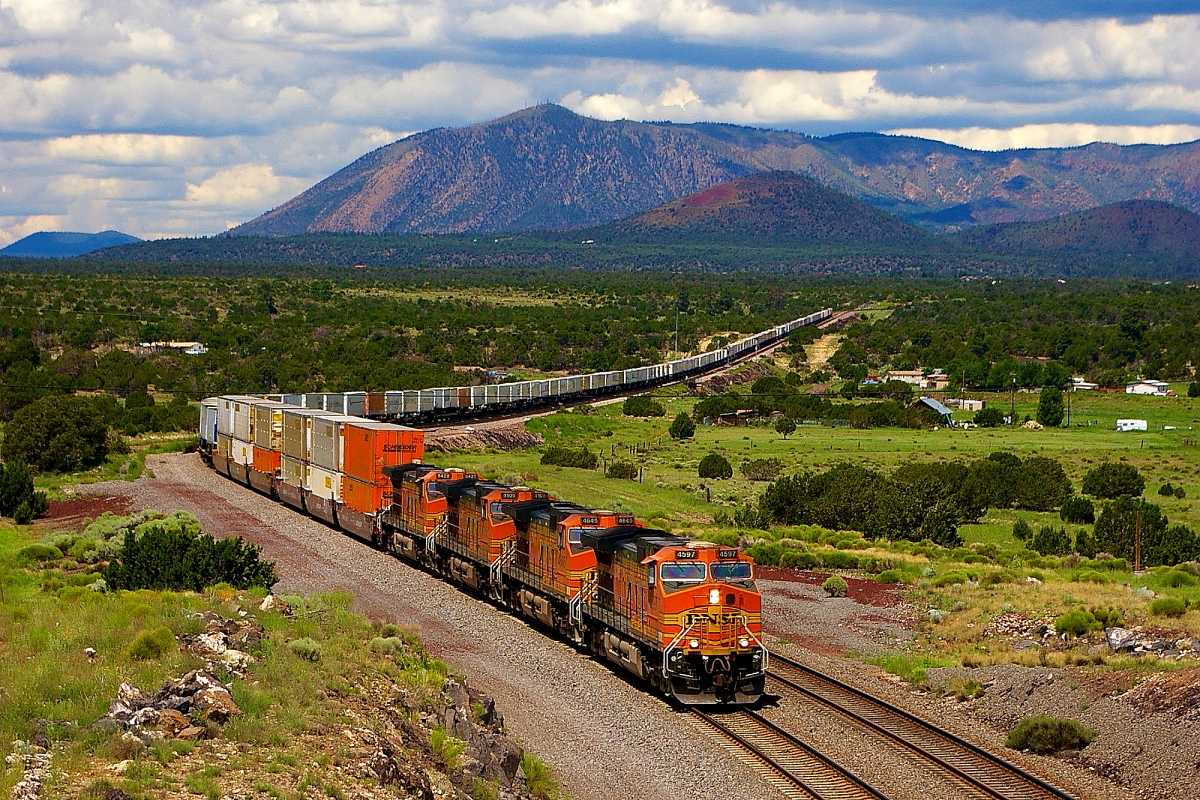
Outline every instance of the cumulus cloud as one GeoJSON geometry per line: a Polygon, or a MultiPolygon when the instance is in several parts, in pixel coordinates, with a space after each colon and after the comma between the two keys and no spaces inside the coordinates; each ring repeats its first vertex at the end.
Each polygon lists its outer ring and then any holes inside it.
{"type": "Polygon", "coordinates": [[[1012,149],[1078,146],[1094,142],[1121,144],[1145,143],[1162,145],[1183,143],[1200,139],[1200,125],[1170,125],[1136,126],[1100,125],[1081,123],[1051,123],[1026,125],[1005,129],[973,127],[956,129],[918,128],[901,128],[884,131],[891,134],[939,140],[971,149],[994,151],[1012,149]]]}
{"type": "Polygon", "coordinates": [[[6,0],[0,4],[0,240],[37,225],[83,229],[118,227],[143,236],[211,233],[262,212],[372,149],[424,128],[482,121],[549,98],[601,119],[715,120],[790,128],[814,134],[884,128],[989,149],[1107,141],[1160,143],[1194,139],[1200,132],[1200,14],[1184,0],[1102,0],[1087,7],[1017,0],[1000,6],[979,0],[513,0],[6,0]]]}

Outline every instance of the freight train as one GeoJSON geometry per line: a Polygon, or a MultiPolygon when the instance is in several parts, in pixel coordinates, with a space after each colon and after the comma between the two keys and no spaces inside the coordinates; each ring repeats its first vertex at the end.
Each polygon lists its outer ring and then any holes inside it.
{"type": "Polygon", "coordinates": [[[776,343],[801,327],[816,324],[832,316],[832,309],[824,309],[710,351],[660,364],[629,369],[546,379],[464,387],[443,387],[403,391],[288,394],[266,395],[272,399],[291,405],[406,424],[421,424],[482,414],[513,413],[581,401],[684,381],[740,360],[776,343]]]}
{"type": "Polygon", "coordinates": [[[424,464],[422,432],[408,427],[293,406],[254,396],[225,396],[202,400],[201,456],[220,473],[364,541],[482,595],[503,608],[537,622],[687,704],[748,704],[762,698],[769,655],[761,637],[761,599],[755,584],[753,560],[736,548],[682,538],[647,526],[632,515],[577,505],[532,488],[491,482],[470,471],[424,464]]]}
{"type": "Polygon", "coordinates": [[[425,464],[422,432],[399,424],[549,406],[681,381],[734,362],[779,341],[797,329],[829,318],[833,310],[827,308],[709,352],[667,363],[621,371],[495,385],[374,393],[359,392],[253,396],[233,395],[204,399],[200,413],[200,452],[207,462],[222,474],[366,542],[480,594],[507,609],[554,630],[590,652],[633,673],[657,689],[688,704],[751,704],[763,697],[769,654],[762,640],[761,598],[755,583],[753,560],[736,548],[683,538],[650,528],[631,515],[577,505],[531,488],[490,482],[469,471],[425,464]]]}

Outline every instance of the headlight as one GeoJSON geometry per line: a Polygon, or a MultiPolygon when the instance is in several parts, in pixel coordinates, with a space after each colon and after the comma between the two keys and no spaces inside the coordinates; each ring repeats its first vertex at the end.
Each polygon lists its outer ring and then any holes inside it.
{"type": "Polygon", "coordinates": [[[700,641],[694,638],[689,640],[689,647],[692,649],[698,649],[700,645],[700,641]]]}
{"type": "Polygon", "coordinates": [[[709,592],[709,605],[715,605],[720,603],[720,590],[717,588],[712,588],[709,592]]]}
{"type": "Polygon", "coordinates": [[[744,648],[749,648],[749,639],[744,637],[738,640],[739,647],[744,648]]]}

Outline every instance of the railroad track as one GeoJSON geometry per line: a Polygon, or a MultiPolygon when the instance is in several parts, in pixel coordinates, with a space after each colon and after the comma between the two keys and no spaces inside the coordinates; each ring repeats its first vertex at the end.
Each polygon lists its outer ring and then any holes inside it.
{"type": "Polygon", "coordinates": [[[864,692],[773,652],[768,675],[781,687],[816,702],[866,728],[877,735],[898,745],[957,777],[976,796],[998,800],[1073,800],[1072,796],[1020,768],[981,748],[864,692]]]}
{"type": "Polygon", "coordinates": [[[774,725],[753,711],[745,709],[726,713],[717,713],[693,708],[692,713],[708,730],[754,756],[755,764],[772,783],[788,796],[800,800],[887,800],[886,796],[791,734],[774,725]]]}

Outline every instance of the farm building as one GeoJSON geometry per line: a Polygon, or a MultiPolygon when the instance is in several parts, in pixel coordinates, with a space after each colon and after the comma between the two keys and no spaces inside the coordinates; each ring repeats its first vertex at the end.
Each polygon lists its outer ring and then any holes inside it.
{"type": "Polygon", "coordinates": [[[1157,396],[1168,396],[1169,392],[1169,386],[1166,382],[1153,380],[1140,380],[1136,382],[1127,384],[1124,391],[1128,394],[1133,394],[1157,396]]]}

